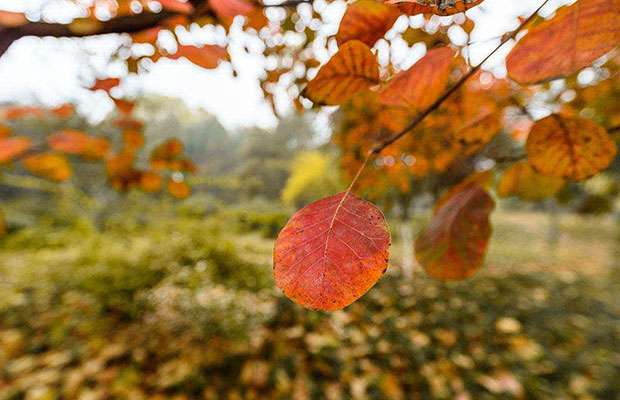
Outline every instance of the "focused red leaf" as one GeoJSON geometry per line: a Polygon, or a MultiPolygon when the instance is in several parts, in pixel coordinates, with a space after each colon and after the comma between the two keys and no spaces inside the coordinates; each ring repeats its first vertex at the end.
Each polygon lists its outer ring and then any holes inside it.
{"type": "Polygon", "coordinates": [[[429,275],[439,280],[462,280],[471,276],[482,267],[491,233],[491,228],[489,217],[495,205],[493,200],[485,190],[480,187],[475,181],[455,193],[449,192],[446,199],[440,199],[441,206],[437,208],[429,225],[422,232],[415,242],[415,254],[417,259],[429,275]]]}
{"type": "Polygon", "coordinates": [[[183,57],[187,59],[191,62],[201,67],[208,69],[213,69],[217,67],[220,61],[228,59],[228,54],[225,48],[215,45],[206,45],[202,47],[198,47],[190,45],[179,45],[176,53],[167,57],[175,60],[183,57]]]}
{"type": "Polygon", "coordinates": [[[374,285],[387,269],[389,256],[390,236],[384,216],[377,207],[350,194],[341,193],[315,202],[298,211],[288,222],[277,238],[274,251],[274,275],[277,286],[292,300],[308,308],[322,310],[336,310],[344,308],[362,296],[374,285]]]}
{"type": "Polygon", "coordinates": [[[402,12],[408,15],[426,14],[430,13],[442,16],[445,16],[467,11],[469,9],[478,5],[485,0],[383,0],[389,4],[396,4],[402,12]]]}
{"type": "Polygon", "coordinates": [[[31,148],[32,145],[30,139],[22,137],[10,137],[8,138],[0,138],[0,164],[6,163],[21,155],[31,148]]]}
{"type": "Polygon", "coordinates": [[[608,167],[617,154],[617,147],[605,129],[591,120],[560,115],[552,115],[537,122],[532,129],[528,137],[526,145],[529,161],[536,171],[544,175],[577,180],[584,180],[589,178],[608,167]]]}
{"type": "Polygon", "coordinates": [[[302,95],[317,104],[330,105],[338,105],[350,99],[357,93],[379,83],[379,65],[376,57],[368,46],[361,41],[353,40],[344,44],[339,50],[319,71],[316,77],[308,83],[302,95]]]}
{"type": "Polygon", "coordinates": [[[380,93],[380,101],[384,104],[390,106],[400,106],[409,108],[413,111],[418,110],[422,110],[430,106],[442,93],[447,85],[451,70],[452,63],[454,59],[454,51],[448,47],[441,47],[430,51],[420,60],[409,69],[400,73],[393,79],[388,84],[380,93]]]}
{"type": "Polygon", "coordinates": [[[620,0],[579,0],[570,6],[561,8],[553,18],[533,27],[513,49],[507,58],[507,67],[509,76],[514,80],[523,84],[531,84],[570,75],[591,64],[597,59],[615,48],[620,42],[620,0]]]}
{"type": "Polygon", "coordinates": [[[68,180],[72,174],[71,166],[65,157],[61,155],[52,153],[44,153],[40,154],[35,154],[24,159],[22,163],[26,169],[35,175],[57,182],[62,182],[68,180]]]}
{"type": "Polygon", "coordinates": [[[372,47],[394,24],[400,14],[397,9],[389,5],[380,3],[374,0],[360,0],[349,5],[340,24],[339,30],[336,36],[337,43],[341,45],[351,40],[358,40],[372,47]]]}

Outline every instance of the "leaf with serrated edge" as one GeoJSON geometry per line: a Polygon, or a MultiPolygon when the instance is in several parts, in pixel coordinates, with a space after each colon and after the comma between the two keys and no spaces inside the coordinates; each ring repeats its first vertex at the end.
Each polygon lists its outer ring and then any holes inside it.
{"type": "Polygon", "coordinates": [[[351,304],[367,292],[378,280],[387,269],[390,243],[390,236],[384,216],[377,207],[350,194],[341,193],[315,202],[298,211],[288,222],[277,238],[274,251],[274,275],[277,286],[282,289],[289,298],[307,308],[328,311],[341,309],[351,304]]]}

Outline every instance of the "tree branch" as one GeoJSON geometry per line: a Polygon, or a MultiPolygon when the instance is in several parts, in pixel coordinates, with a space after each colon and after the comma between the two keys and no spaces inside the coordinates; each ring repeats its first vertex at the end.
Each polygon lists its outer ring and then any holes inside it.
{"type": "MultiPolygon", "coordinates": [[[[163,10],[158,13],[153,13],[147,12],[135,15],[115,17],[107,21],[99,21],[101,27],[93,32],[83,33],[76,31],[70,29],[70,25],[55,23],[31,22],[21,26],[0,28],[0,58],[8,49],[12,43],[23,37],[29,36],[40,37],[87,37],[105,34],[120,33],[134,33],[158,26],[162,20],[175,16],[184,15],[179,13],[163,10]]],[[[263,8],[280,7],[292,7],[306,3],[311,4],[314,0],[289,0],[274,4],[262,4],[263,8]]],[[[212,10],[202,11],[207,3],[203,0],[189,0],[196,11],[195,15],[191,15],[190,19],[211,13],[212,10]]]]}
{"type": "Polygon", "coordinates": [[[514,39],[521,30],[532,21],[550,0],[545,0],[537,10],[524,21],[510,35],[503,39],[499,45],[482,60],[479,64],[475,66],[441,96],[430,106],[424,111],[416,116],[412,122],[401,131],[397,133],[393,136],[382,142],[371,151],[371,154],[379,154],[387,147],[397,141],[417,127],[423,120],[436,110],[453,94],[457,91],[474,75],[481,69],[482,65],[486,63],[491,57],[509,41],[514,39]]]}

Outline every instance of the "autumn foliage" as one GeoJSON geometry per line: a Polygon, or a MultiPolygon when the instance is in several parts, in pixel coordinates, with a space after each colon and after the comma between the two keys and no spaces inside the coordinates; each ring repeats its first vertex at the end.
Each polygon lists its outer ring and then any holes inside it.
{"type": "MultiPolygon", "coordinates": [[[[313,52],[314,39],[320,30],[294,13],[297,6],[309,15],[305,20],[320,21],[323,15],[307,1],[286,1],[278,4],[288,10],[279,21],[265,10],[272,7],[251,0],[159,0],[159,11],[143,0],[139,12],[127,1],[95,1],[97,7],[107,7],[112,19],[100,22],[91,11],[87,18],[76,19],[60,32],[52,23],[39,26],[41,36],[89,36],[106,33],[130,33],[131,43],[148,46],[152,53],[128,56],[120,50],[115,56],[124,59],[129,74],[142,73],[150,61],[183,59],[209,70],[232,60],[228,47],[219,43],[185,43],[174,29],[188,28],[193,24],[214,24],[229,33],[237,16],[243,22],[240,27],[266,42],[262,55],[271,61],[260,83],[266,100],[275,107],[276,84],[285,85],[297,110],[338,105],[333,140],[341,150],[341,166],[351,181],[348,191],[312,203],[294,215],[279,235],[273,254],[275,282],[289,298],[310,309],[335,310],[348,306],[369,290],[387,269],[390,236],[381,210],[353,194],[375,199],[388,192],[409,193],[424,179],[440,179],[450,172],[455,179],[438,199],[432,219],[415,243],[415,256],[430,276],[442,280],[461,280],[471,276],[482,267],[491,232],[490,215],[494,208],[493,194],[537,201],[555,195],[566,183],[583,181],[607,169],[617,156],[616,142],[610,134],[620,123],[617,101],[610,106],[600,99],[618,99],[620,60],[614,51],[620,42],[620,0],[580,0],[560,8],[546,20],[538,15],[547,0],[512,32],[501,38],[501,44],[487,56],[492,57],[509,42],[515,44],[506,60],[506,76],[491,73],[469,59],[474,22],[464,12],[484,7],[484,0],[360,0],[348,2],[342,19],[327,47],[330,57],[321,61],[313,52]],[[380,57],[380,49],[395,35],[407,42],[424,43],[427,53],[405,69],[389,56],[380,57]],[[555,95],[545,115],[532,115],[528,109],[537,92],[552,95],[550,80],[561,79],[566,92],[555,95]],[[510,133],[511,149],[522,149],[518,155],[494,153],[491,144],[510,133]],[[578,73],[591,66],[602,72],[588,85],[579,83],[578,73]],[[449,39],[449,27],[459,28],[468,39],[459,45],[449,39]],[[159,40],[161,32],[168,32],[177,44],[174,51],[159,40]],[[285,46],[283,36],[296,31],[304,40],[285,46]],[[408,16],[420,16],[423,26],[411,27],[408,16]],[[443,25],[438,22],[438,15],[450,19],[443,25]],[[396,23],[407,19],[405,32],[396,23]],[[485,170],[485,179],[474,173],[481,169],[485,170]],[[131,22],[119,28],[118,20],[131,22]],[[495,179],[495,171],[501,172],[501,179],[495,179]]],[[[184,177],[197,169],[184,154],[184,144],[175,138],[155,145],[148,157],[148,168],[136,167],[137,157],[144,147],[143,122],[134,116],[134,102],[115,94],[123,78],[102,76],[90,85],[92,90],[105,92],[117,106],[119,138],[94,137],[83,131],[63,130],[38,143],[11,134],[10,129],[0,126],[0,164],[20,163],[31,173],[57,182],[71,179],[71,156],[104,163],[111,185],[121,192],[136,188],[152,194],[166,189],[174,198],[187,198],[192,192],[184,177]]],[[[4,49],[19,37],[30,34],[29,21],[22,16],[0,12],[0,27],[12,33],[4,49]]],[[[48,117],[51,111],[23,107],[7,110],[6,119],[48,117]]],[[[73,112],[71,107],[52,111],[53,118],[65,118],[73,112]]]]}

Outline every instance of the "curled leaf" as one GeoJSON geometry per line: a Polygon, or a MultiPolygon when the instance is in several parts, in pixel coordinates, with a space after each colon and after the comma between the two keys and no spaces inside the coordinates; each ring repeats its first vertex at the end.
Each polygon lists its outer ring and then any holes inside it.
{"type": "Polygon", "coordinates": [[[525,36],[513,49],[507,58],[507,67],[509,76],[514,80],[522,84],[530,84],[537,83],[551,79],[570,75],[589,65],[597,59],[615,48],[620,42],[620,0],[579,0],[570,6],[561,8],[553,18],[532,28],[525,36]]]}
{"type": "Polygon", "coordinates": [[[592,121],[577,117],[569,117],[561,115],[552,115],[537,122],[528,137],[526,147],[530,164],[541,174],[575,180],[584,180],[607,168],[616,156],[617,152],[617,147],[605,129],[592,121]]]}
{"type": "Polygon", "coordinates": [[[317,75],[305,88],[303,95],[318,104],[329,105],[337,105],[347,101],[357,93],[379,83],[379,65],[376,57],[367,45],[360,41],[355,40],[345,43],[339,50],[319,71],[317,75]]]}
{"type": "Polygon", "coordinates": [[[350,305],[368,291],[378,280],[387,269],[390,243],[390,236],[384,216],[377,207],[350,194],[341,193],[315,202],[298,211],[288,222],[277,238],[274,251],[274,275],[277,286],[283,290],[287,297],[307,308],[322,310],[338,310],[350,305]]]}
{"type": "Polygon", "coordinates": [[[436,209],[429,226],[425,228],[415,242],[415,254],[417,259],[429,275],[439,280],[462,280],[471,276],[482,267],[491,233],[489,217],[495,205],[493,200],[485,190],[475,182],[462,186],[460,191],[448,193],[447,198],[440,200],[441,206],[436,209]]]}

